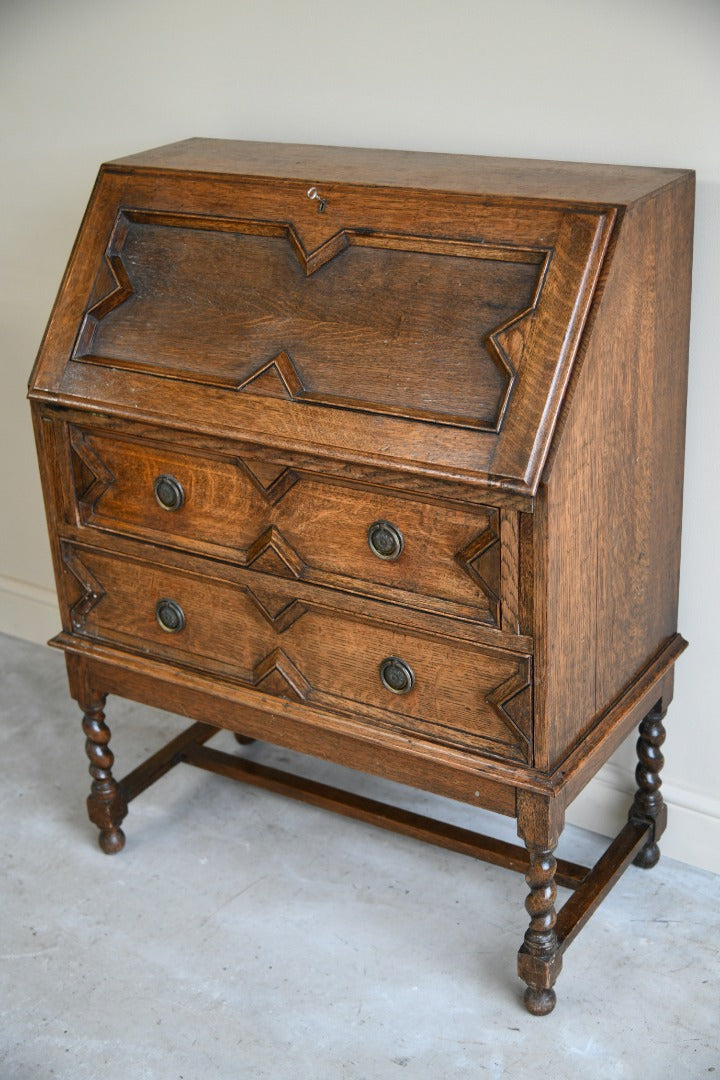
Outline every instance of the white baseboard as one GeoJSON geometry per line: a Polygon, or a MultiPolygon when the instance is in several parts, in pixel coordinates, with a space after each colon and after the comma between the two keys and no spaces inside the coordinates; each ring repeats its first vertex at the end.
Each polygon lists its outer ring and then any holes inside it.
{"type": "MultiPolygon", "coordinates": [[[[668,808],[668,827],[660,845],[664,855],[715,873],[720,873],[720,798],[700,795],[670,781],[664,781],[662,789],[668,808]]],[[[632,772],[610,761],[570,806],[567,817],[569,823],[610,837],[616,835],[626,819],[635,784],[632,772]]],[[[30,641],[43,644],[61,629],[55,591],[0,576],[0,631],[30,641]]]]}
{"type": "MultiPolygon", "coordinates": [[[[668,825],[660,843],[662,854],[705,870],[720,874],[720,798],[699,794],[668,780],[663,780],[662,792],[668,807],[668,825]]],[[[615,836],[626,820],[635,787],[633,772],[609,761],[567,810],[567,822],[607,836],[615,836]]]]}

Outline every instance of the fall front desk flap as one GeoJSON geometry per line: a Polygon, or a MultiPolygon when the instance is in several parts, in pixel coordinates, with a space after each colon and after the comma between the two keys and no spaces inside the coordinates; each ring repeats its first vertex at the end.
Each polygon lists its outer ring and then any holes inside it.
{"type": "MultiPolygon", "coordinates": [[[[536,490],[618,214],[620,186],[615,172],[598,167],[597,200],[573,196],[572,165],[542,174],[542,163],[501,163],[496,159],[343,150],[207,140],[190,140],[102,167],[30,382],[33,396],[141,419],[381,466],[415,469],[529,494],[536,490]]],[[[657,170],[630,170],[637,188],[646,171],[657,185],[657,170]]]]}

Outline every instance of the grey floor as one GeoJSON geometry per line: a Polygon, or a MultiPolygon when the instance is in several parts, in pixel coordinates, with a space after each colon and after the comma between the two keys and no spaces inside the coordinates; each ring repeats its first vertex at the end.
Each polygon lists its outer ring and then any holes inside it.
{"type": "MultiPolygon", "coordinates": [[[[521,986],[514,973],[515,953],[525,927],[521,876],[182,766],[137,799],[126,822],[127,848],[114,858],[101,854],[83,808],[88,781],[77,712],[67,695],[63,659],[56,652],[0,635],[2,869],[0,1079],[56,1078],[79,1080],[193,1080],[219,1078],[265,1080],[449,1080],[468,1077],[639,1078],[650,1080],[720,1074],[720,878],[665,859],[650,873],[631,868],[565,956],[555,1013],[535,1019],[521,1007],[521,986]]],[[[300,765],[306,773],[510,837],[511,823],[277,750],[273,763],[300,765]]],[[[111,698],[108,709],[119,776],[182,728],[179,719],[111,698]]],[[[568,828],[560,850],[569,858],[594,861],[603,845],[597,836],[568,828]]],[[[224,732],[213,744],[237,749],[224,732]]]]}

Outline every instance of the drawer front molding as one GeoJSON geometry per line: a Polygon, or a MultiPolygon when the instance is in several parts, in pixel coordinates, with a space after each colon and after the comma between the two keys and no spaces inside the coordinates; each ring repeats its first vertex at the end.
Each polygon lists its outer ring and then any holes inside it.
{"type": "Polygon", "coordinates": [[[411,631],[294,599],[288,586],[263,589],[255,583],[240,586],[66,542],[62,546],[70,620],[74,633],[143,651],[254,686],[276,696],[302,701],[312,699],[329,708],[364,716],[368,722],[391,726],[439,742],[526,763],[530,762],[532,742],[531,658],[411,631]],[[388,659],[400,658],[412,675],[402,693],[378,673],[388,659]],[[158,604],[170,605],[182,613],[171,629],[159,623],[158,604]]]}
{"type": "Polygon", "coordinates": [[[398,602],[435,610],[454,603],[458,617],[469,617],[499,628],[501,615],[501,568],[500,512],[495,507],[435,503],[381,489],[367,490],[318,478],[273,460],[271,455],[250,457],[206,456],[181,448],[171,448],[148,441],[82,430],[72,425],[69,437],[79,524],[203,551],[212,547],[225,558],[274,576],[307,580],[373,595],[394,594],[398,602]],[[402,542],[394,559],[378,558],[369,541],[369,530],[389,520],[402,542]],[[170,477],[182,494],[178,507],[170,511],[157,499],[158,478],[170,477]]]}

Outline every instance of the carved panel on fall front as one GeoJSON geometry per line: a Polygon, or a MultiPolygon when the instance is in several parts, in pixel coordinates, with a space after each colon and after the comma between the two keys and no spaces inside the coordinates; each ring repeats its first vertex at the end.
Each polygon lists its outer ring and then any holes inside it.
{"type": "Polygon", "coordinates": [[[345,230],[308,258],[290,225],[125,210],[118,216],[74,349],[74,358],[234,390],[241,393],[487,431],[498,431],[518,371],[547,262],[547,251],[345,230]]]}
{"type": "Polygon", "coordinates": [[[494,508],[447,501],[427,501],[372,486],[361,487],[293,468],[269,456],[227,457],[74,427],[69,429],[79,523],[221,557],[275,577],[298,578],[498,626],[500,622],[501,563],[499,537],[499,512],[494,508]],[[368,531],[377,521],[390,523],[403,537],[402,553],[392,561],[378,557],[368,542],[368,531]],[[181,505],[170,511],[157,501],[155,488],[158,477],[171,481],[182,494],[181,505]]]}
{"type": "Polygon", "coordinates": [[[408,630],[311,602],[299,602],[293,595],[293,581],[238,585],[134,558],[66,543],[63,547],[66,604],[73,610],[73,632],[229,678],[276,697],[309,702],[355,719],[417,735],[436,742],[526,763],[532,759],[532,718],[531,661],[529,657],[408,630]],[[380,678],[381,664],[395,656],[413,672],[413,686],[408,693],[394,694],[380,678]],[[158,603],[170,604],[183,616],[173,621],[171,630],[158,616],[158,603]]]}

